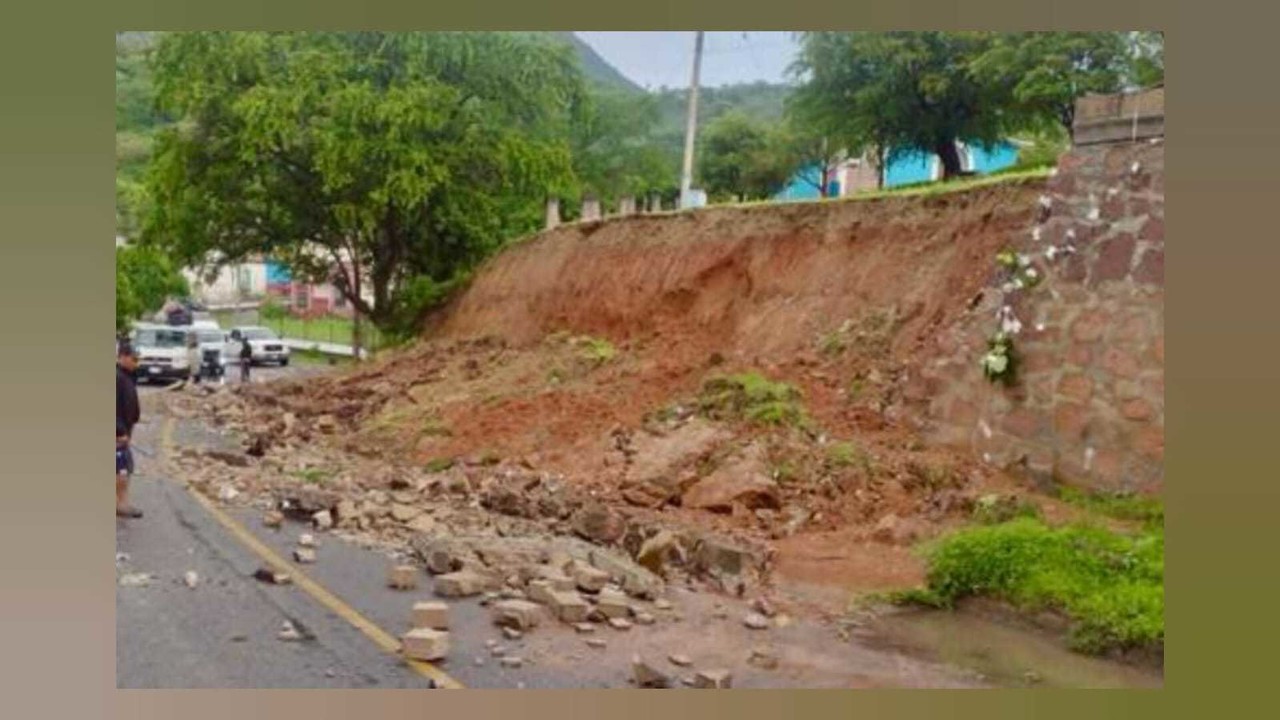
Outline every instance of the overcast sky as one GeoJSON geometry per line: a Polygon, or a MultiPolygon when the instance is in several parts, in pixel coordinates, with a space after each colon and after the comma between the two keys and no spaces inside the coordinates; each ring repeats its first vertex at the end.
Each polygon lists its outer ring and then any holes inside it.
{"type": "MultiPolygon", "coordinates": [[[[664,85],[668,87],[685,87],[689,84],[695,35],[694,31],[680,32],[653,31],[647,32],[580,32],[575,33],[619,71],[639,85],[655,89],[664,85]]],[[[777,83],[785,81],[785,70],[792,60],[797,47],[791,32],[706,32],[700,84],[711,86],[761,80],[777,83]]]]}

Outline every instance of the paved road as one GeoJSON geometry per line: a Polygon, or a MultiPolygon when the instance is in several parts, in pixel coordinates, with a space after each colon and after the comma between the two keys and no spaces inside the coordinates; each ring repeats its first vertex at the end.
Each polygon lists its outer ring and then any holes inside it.
{"type": "Polygon", "coordinates": [[[358,688],[362,687],[429,688],[429,681],[369,641],[363,634],[293,587],[264,585],[250,576],[262,563],[223,529],[181,486],[156,475],[154,424],[139,427],[138,475],[132,487],[135,503],[147,513],[140,521],[116,521],[117,576],[143,572],[155,576],[147,586],[117,586],[117,686],[121,688],[358,688]],[[305,639],[287,643],[276,638],[284,620],[291,620],[305,639]],[[200,577],[195,589],[187,587],[182,578],[190,570],[200,577]]]}

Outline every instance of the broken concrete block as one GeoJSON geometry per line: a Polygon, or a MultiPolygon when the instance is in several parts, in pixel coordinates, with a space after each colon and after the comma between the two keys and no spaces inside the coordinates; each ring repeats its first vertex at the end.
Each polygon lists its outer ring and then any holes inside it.
{"type": "Polygon", "coordinates": [[[574,592],[556,592],[552,591],[547,604],[558,619],[566,623],[580,623],[586,620],[590,610],[589,604],[574,592]]]}
{"type": "Polygon", "coordinates": [[[439,630],[448,630],[448,605],[442,602],[434,601],[425,601],[414,604],[412,610],[412,624],[415,629],[424,628],[439,630]]]}
{"type": "Polygon", "coordinates": [[[392,568],[389,574],[388,581],[388,585],[394,589],[403,590],[410,590],[416,588],[417,584],[417,569],[409,565],[400,565],[392,568]]]}
{"type": "Polygon", "coordinates": [[[580,565],[574,568],[574,578],[578,588],[586,592],[596,593],[601,591],[609,581],[610,577],[608,573],[595,567],[585,566],[580,565]]]}
{"type": "Polygon", "coordinates": [[[310,547],[299,547],[294,550],[293,555],[296,562],[304,564],[308,564],[316,562],[317,557],[314,549],[310,547]]]}
{"type": "Polygon", "coordinates": [[[665,585],[661,578],[627,558],[616,553],[600,549],[595,549],[590,552],[590,561],[593,566],[605,572],[611,577],[619,578],[623,590],[634,597],[647,599],[657,596],[665,585]]]}
{"type": "Polygon", "coordinates": [[[549,581],[543,580],[531,580],[528,585],[527,595],[529,599],[539,603],[550,605],[552,602],[553,590],[549,581]]]}
{"type": "Polygon", "coordinates": [[[595,625],[586,622],[575,623],[574,627],[577,632],[581,634],[587,634],[594,633],[596,629],[595,625]]]}
{"type": "Polygon", "coordinates": [[[712,669],[697,672],[694,677],[694,687],[701,689],[727,689],[731,688],[732,680],[732,675],[730,671],[723,669],[712,669]]]}
{"type": "Polygon", "coordinates": [[[264,526],[270,528],[280,528],[284,520],[284,514],[276,510],[271,510],[264,514],[262,521],[264,526]]]}
{"type": "Polygon", "coordinates": [[[504,600],[493,605],[493,617],[495,624],[504,627],[510,627],[520,630],[528,630],[537,626],[542,619],[544,611],[541,605],[525,600],[504,600]]]}
{"type": "Polygon", "coordinates": [[[743,624],[750,629],[761,630],[769,628],[770,624],[769,620],[759,613],[750,613],[743,618],[743,624]]]}
{"type": "Polygon", "coordinates": [[[608,621],[609,625],[615,629],[621,631],[626,631],[632,628],[632,623],[628,620],[624,618],[610,618],[608,621]]]}
{"type": "Polygon", "coordinates": [[[315,541],[314,536],[308,533],[304,533],[299,536],[298,545],[302,547],[315,547],[315,541]]]}
{"type": "Polygon", "coordinates": [[[474,572],[464,570],[436,576],[434,586],[434,590],[437,595],[444,597],[467,597],[477,595],[484,591],[490,584],[487,579],[474,572]]]}
{"type": "Polygon", "coordinates": [[[632,667],[633,679],[637,687],[644,688],[670,688],[671,680],[669,675],[645,661],[638,655],[632,655],[632,667]]]}
{"type": "Polygon", "coordinates": [[[604,590],[597,597],[596,608],[608,618],[625,618],[631,616],[631,608],[629,599],[625,594],[616,591],[604,590]]]}
{"type": "Polygon", "coordinates": [[[312,521],[315,527],[320,530],[327,530],[333,527],[333,520],[331,512],[327,510],[316,512],[312,517],[312,521]]]}
{"type": "Polygon", "coordinates": [[[437,661],[446,657],[449,650],[449,633],[429,628],[416,628],[402,636],[402,649],[405,657],[416,660],[425,661],[437,661]]]}

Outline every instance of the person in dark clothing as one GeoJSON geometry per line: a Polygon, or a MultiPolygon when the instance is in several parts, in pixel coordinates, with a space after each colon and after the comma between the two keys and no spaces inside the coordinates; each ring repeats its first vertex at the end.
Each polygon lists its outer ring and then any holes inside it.
{"type": "Polygon", "coordinates": [[[241,337],[241,343],[242,343],[239,355],[240,359],[240,372],[242,384],[250,382],[250,371],[252,363],[252,350],[248,337],[241,337]]]}
{"type": "Polygon", "coordinates": [[[138,363],[137,353],[128,342],[121,342],[117,354],[116,381],[117,385],[116,410],[116,513],[117,517],[134,518],[142,517],[141,511],[129,505],[127,496],[129,480],[134,471],[134,463],[130,443],[133,428],[140,419],[140,406],[134,376],[138,363]]]}

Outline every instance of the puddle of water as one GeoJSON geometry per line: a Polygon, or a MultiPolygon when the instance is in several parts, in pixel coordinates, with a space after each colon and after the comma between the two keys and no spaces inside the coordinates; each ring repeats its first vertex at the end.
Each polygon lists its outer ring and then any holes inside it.
{"type": "Polygon", "coordinates": [[[1163,688],[1163,676],[1161,670],[1135,666],[1108,659],[1088,656],[1068,650],[1060,639],[1043,632],[1011,626],[980,614],[962,609],[957,611],[913,610],[892,613],[878,618],[870,626],[871,634],[864,640],[907,653],[926,656],[933,660],[982,673],[990,683],[1009,687],[1104,688],[1163,688]]]}

